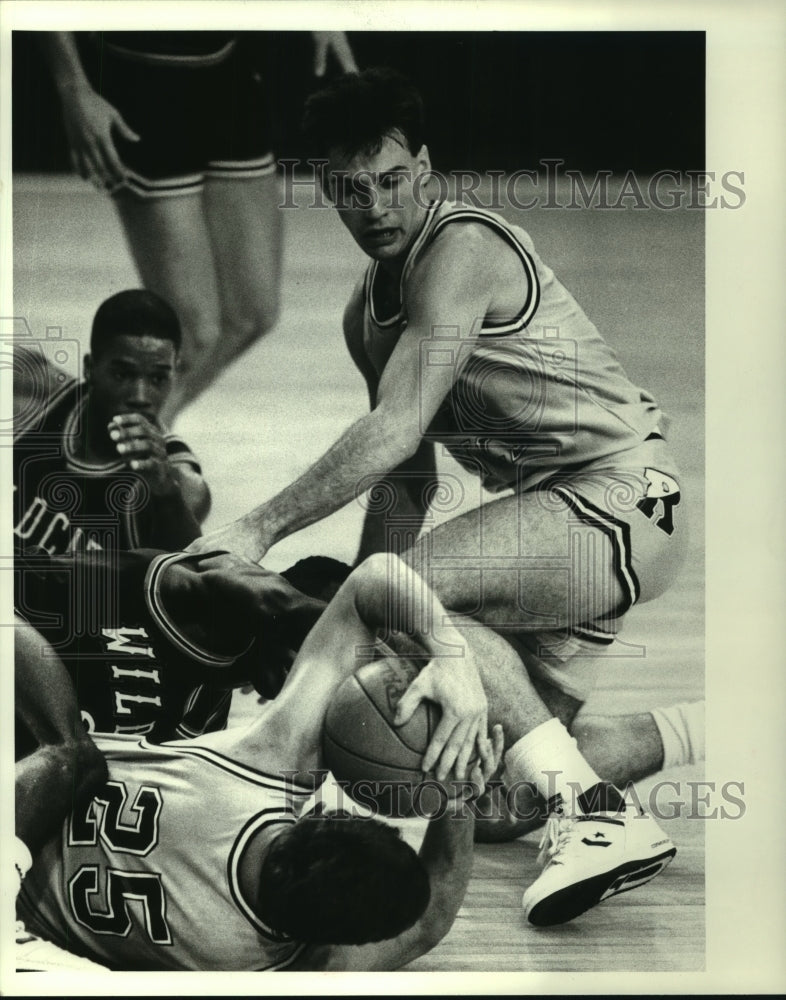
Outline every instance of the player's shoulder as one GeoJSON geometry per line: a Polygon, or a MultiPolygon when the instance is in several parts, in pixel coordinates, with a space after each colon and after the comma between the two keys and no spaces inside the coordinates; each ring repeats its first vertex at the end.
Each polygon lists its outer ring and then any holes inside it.
{"type": "Polygon", "coordinates": [[[509,226],[492,213],[464,209],[460,206],[448,206],[432,222],[430,237],[425,242],[414,263],[412,276],[436,270],[439,274],[449,268],[452,273],[481,273],[492,276],[499,264],[509,253],[509,226]]]}
{"type": "Polygon", "coordinates": [[[42,420],[59,404],[71,405],[77,398],[81,383],[49,360],[43,353],[25,345],[15,344],[12,353],[13,381],[13,410],[16,435],[33,426],[39,428],[42,420]]]}

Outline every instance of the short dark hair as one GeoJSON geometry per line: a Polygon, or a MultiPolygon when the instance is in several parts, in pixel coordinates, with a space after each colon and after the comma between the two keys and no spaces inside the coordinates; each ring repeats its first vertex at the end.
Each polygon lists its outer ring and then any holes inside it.
{"type": "Polygon", "coordinates": [[[91,330],[90,349],[94,358],[99,357],[107,342],[117,335],[150,336],[171,341],[178,351],[182,340],[181,327],[175,310],[162,298],[154,292],[143,289],[129,289],[117,293],[104,301],[99,307],[94,317],[91,330]]]}
{"type": "Polygon", "coordinates": [[[351,817],[347,812],[331,812],[321,815],[309,815],[287,829],[272,844],[262,865],[257,913],[269,927],[298,941],[310,943],[361,944],[393,938],[414,925],[426,909],[430,898],[430,886],[427,872],[416,852],[402,840],[398,829],[373,818],[351,817]]]}
{"type": "Polygon", "coordinates": [[[339,149],[350,157],[360,153],[374,154],[379,150],[385,137],[396,130],[402,134],[412,155],[416,155],[424,143],[424,122],[423,103],[419,92],[407,78],[393,69],[378,66],[359,73],[344,74],[310,96],[306,103],[302,125],[310,157],[326,157],[331,149],[339,149]]]}
{"type": "Polygon", "coordinates": [[[301,560],[280,574],[296,589],[308,596],[329,602],[353,570],[348,564],[330,557],[322,556],[310,556],[301,560]]]}

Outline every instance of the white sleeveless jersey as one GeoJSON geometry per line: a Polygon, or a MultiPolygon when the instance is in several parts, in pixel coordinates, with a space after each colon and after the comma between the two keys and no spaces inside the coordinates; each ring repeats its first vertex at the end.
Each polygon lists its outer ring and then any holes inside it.
{"type": "Polygon", "coordinates": [[[79,816],[75,813],[65,822],[61,836],[49,843],[24,881],[17,906],[28,928],[67,949],[112,967],[128,970],[271,970],[286,967],[303,947],[264,926],[240,894],[238,868],[244,846],[254,833],[272,839],[297,818],[312,792],[276,776],[241,765],[192,739],[157,746],[135,736],[109,735],[95,739],[107,760],[110,780],[79,816]]]}
{"type": "Polygon", "coordinates": [[[465,467],[481,477],[484,487],[496,492],[511,486],[527,490],[554,473],[625,467],[623,453],[641,445],[651,434],[660,438],[658,425],[664,417],[651,396],[631,383],[615,356],[580,307],[536,253],[530,235],[494,213],[445,202],[431,204],[423,228],[409,252],[401,277],[400,310],[394,317],[377,316],[373,291],[378,262],[369,264],[364,283],[364,348],[373,367],[380,376],[407,322],[404,303],[406,286],[422,253],[445,226],[470,223],[488,226],[519,255],[522,267],[522,306],[517,316],[504,323],[478,317],[479,344],[440,330],[421,348],[421,364],[457,364],[460,372],[425,437],[442,444],[465,467]]]}

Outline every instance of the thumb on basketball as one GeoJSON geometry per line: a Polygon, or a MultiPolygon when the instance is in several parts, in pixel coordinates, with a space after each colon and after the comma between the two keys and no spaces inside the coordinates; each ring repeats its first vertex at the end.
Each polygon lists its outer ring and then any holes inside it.
{"type": "Polygon", "coordinates": [[[418,706],[428,695],[425,683],[421,681],[422,673],[411,683],[399,701],[396,710],[393,721],[396,726],[404,725],[411,718],[418,706]]]}
{"type": "Polygon", "coordinates": [[[116,113],[113,122],[114,126],[124,139],[135,142],[139,141],[140,137],[125,121],[119,113],[116,113]]]}

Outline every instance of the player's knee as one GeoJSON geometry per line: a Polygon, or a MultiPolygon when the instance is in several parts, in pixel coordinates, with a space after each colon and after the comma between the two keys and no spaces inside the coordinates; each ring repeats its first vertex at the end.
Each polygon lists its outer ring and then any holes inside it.
{"type": "Polygon", "coordinates": [[[425,911],[431,896],[428,875],[416,852],[402,840],[397,829],[374,819],[353,817],[346,813],[340,812],[305,818],[281,834],[271,846],[262,867],[259,916],[268,926],[297,940],[312,943],[339,944],[361,944],[393,938],[414,925],[425,911]]]}
{"type": "Polygon", "coordinates": [[[280,311],[279,297],[276,295],[268,297],[263,301],[258,303],[253,311],[241,314],[233,313],[226,314],[223,319],[221,337],[236,348],[243,348],[251,345],[271,330],[278,322],[280,311]]]}

